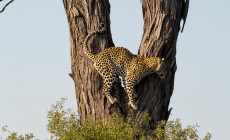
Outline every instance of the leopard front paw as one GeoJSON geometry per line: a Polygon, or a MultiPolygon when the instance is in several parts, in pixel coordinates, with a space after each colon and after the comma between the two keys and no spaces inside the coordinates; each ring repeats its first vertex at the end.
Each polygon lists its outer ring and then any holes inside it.
{"type": "Polygon", "coordinates": [[[116,98],[110,97],[109,100],[111,103],[112,104],[114,104],[118,102],[116,98]]]}
{"type": "Polygon", "coordinates": [[[137,108],[138,108],[136,103],[130,101],[128,104],[130,106],[135,110],[137,110],[137,108]]]}

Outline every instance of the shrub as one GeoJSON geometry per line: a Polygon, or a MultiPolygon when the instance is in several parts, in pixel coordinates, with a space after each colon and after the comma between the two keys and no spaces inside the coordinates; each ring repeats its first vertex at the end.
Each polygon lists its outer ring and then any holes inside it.
{"type": "MultiPolygon", "coordinates": [[[[17,132],[12,132],[7,129],[7,126],[3,126],[5,127],[2,127],[2,131],[6,133],[8,133],[8,135],[6,139],[4,140],[40,140],[38,139],[31,133],[23,135],[18,135],[17,132]]],[[[0,139],[2,139],[1,136],[0,139]]]]}
{"type": "MultiPolygon", "coordinates": [[[[197,133],[198,133],[197,129],[199,125],[192,125],[185,127],[187,128],[182,128],[182,124],[181,124],[179,119],[175,120],[167,121],[160,121],[155,131],[148,129],[148,123],[150,119],[147,113],[142,116],[139,123],[135,123],[135,117],[134,113],[130,113],[125,122],[123,119],[117,112],[108,123],[104,123],[99,121],[96,121],[91,118],[89,118],[80,125],[80,123],[77,117],[74,112],[70,109],[64,109],[63,105],[67,99],[63,98],[55,104],[48,113],[48,120],[49,122],[47,126],[48,130],[51,134],[51,138],[56,140],[93,140],[91,139],[98,140],[128,140],[141,139],[146,140],[144,139],[153,140],[196,140],[200,139],[197,133]]],[[[211,140],[211,135],[209,132],[202,140],[211,140]]]]}
{"type": "MultiPolygon", "coordinates": [[[[159,123],[154,131],[149,129],[148,128],[148,123],[150,118],[146,112],[139,120],[137,124],[135,120],[136,119],[134,113],[130,113],[124,122],[123,118],[117,113],[114,114],[109,122],[105,123],[100,121],[96,121],[91,118],[86,119],[81,125],[75,112],[71,109],[66,109],[63,107],[66,100],[66,98],[63,98],[55,103],[48,112],[47,118],[48,118],[47,130],[51,135],[50,139],[53,140],[136,140],[134,139],[147,140],[196,140],[200,139],[197,132],[198,125],[194,125],[188,126],[183,129],[179,119],[175,120],[167,121],[163,121],[159,122],[159,123]]],[[[6,140],[38,140],[32,133],[24,135],[19,135],[15,132],[10,132],[7,127],[3,127],[2,131],[8,133],[6,140]]],[[[208,133],[202,140],[210,140],[212,135],[208,133]]]]}

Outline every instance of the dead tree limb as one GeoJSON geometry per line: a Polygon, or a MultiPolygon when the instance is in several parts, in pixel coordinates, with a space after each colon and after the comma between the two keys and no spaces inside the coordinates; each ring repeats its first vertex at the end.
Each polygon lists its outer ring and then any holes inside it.
{"type": "MultiPolygon", "coordinates": [[[[4,6],[0,12],[1,14],[5,9],[6,7],[14,1],[15,0],[12,0],[10,1],[4,6]]],[[[0,2],[3,1],[3,0],[0,1],[0,2]]]]}

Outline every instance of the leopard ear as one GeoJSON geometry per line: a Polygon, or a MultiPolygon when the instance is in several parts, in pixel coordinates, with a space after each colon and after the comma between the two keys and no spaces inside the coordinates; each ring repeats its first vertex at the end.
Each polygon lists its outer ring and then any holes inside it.
{"type": "Polygon", "coordinates": [[[164,58],[162,58],[162,61],[164,61],[164,58]]]}

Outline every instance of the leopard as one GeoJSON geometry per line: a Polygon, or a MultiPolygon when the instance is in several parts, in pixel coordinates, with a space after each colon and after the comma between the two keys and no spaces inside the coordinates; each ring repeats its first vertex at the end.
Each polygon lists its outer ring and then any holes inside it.
{"type": "Polygon", "coordinates": [[[118,47],[120,46],[106,48],[99,52],[95,54],[91,53],[87,48],[91,46],[87,46],[89,40],[93,35],[97,34],[101,34],[106,32],[106,27],[104,24],[100,24],[99,29],[93,31],[86,36],[83,42],[83,50],[85,55],[93,62],[93,66],[103,79],[103,93],[112,104],[118,103],[118,100],[110,94],[110,92],[114,83],[119,81],[119,77],[125,92],[128,96],[128,105],[132,107],[136,111],[138,107],[135,101],[136,94],[135,89],[135,85],[139,83],[144,77],[156,73],[161,79],[165,79],[165,67],[164,58],[156,57],[146,57],[138,55],[133,54],[127,49],[123,47],[118,47]]]}

